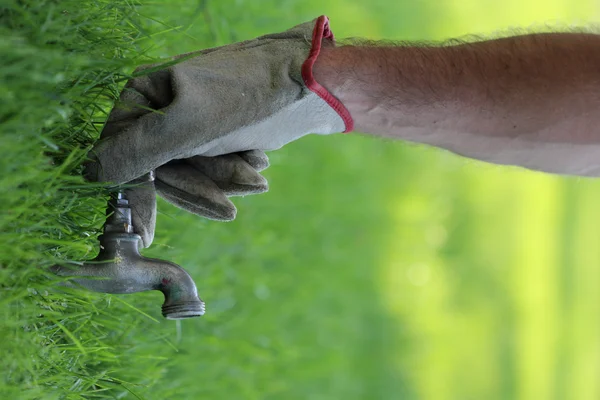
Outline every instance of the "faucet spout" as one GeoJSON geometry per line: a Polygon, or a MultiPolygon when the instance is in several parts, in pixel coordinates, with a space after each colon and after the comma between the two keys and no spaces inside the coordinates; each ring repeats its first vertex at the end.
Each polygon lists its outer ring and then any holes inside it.
{"type": "Polygon", "coordinates": [[[165,300],[162,306],[162,315],[168,319],[181,319],[204,315],[205,309],[204,302],[198,297],[196,285],[191,277],[183,268],[171,262],[144,257],[139,253],[138,246],[141,237],[134,233],[131,224],[131,210],[126,200],[120,192],[116,199],[112,199],[109,203],[109,209],[115,211],[108,218],[104,228],[104,234],[100,236],[101,251],[95,259],[84,263],[81,267],[76,269],[60,266],[52,266],[52,271],[61,276],[70,276],[74,278],[64,284],[72,287],[81,286],[91,291],[118,294],[124,294],[152,290],[160,290],[164,295],[165,300]]]}

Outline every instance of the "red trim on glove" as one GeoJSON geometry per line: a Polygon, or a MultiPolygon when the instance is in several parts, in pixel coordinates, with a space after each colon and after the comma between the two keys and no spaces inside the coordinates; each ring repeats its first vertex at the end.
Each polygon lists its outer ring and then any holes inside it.
{"type": "Polygon", "coordinates": [[[329,26],[329,20],[327,16],[322,16],[317,19],[313,32],[312,45],[307,60],[303,63],[301,71],[304,82],[309,89],[323,99],[330,106],[334,109],[343,120],[345,125],[345,129],[344,133],[353,131],[354,123],[350,113],[345,106],[326,89],[317,82],[313,75],[313,66],[320,52],[323,39],[334,40],[334,36],[329,26]]]}

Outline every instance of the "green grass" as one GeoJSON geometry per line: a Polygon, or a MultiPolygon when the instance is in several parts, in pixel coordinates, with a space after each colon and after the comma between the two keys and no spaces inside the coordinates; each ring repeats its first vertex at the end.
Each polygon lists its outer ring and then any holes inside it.
{"type": "Polygon", "coordinates": [[[267,194],[234,200],[239,209],[237,220],[228,224],[201,220],[160,201],[156,242],[145,254],[178,262],[192,274],[207,305],[206,317],[179,322],[165,321],[160,315],[160,293],[114,296],[56,289],[55,279],[44,270],[54,263],[92,258],[97,250],[96,238],[104,220],[105,190],[80,179],[80,162],[101,128],[112,103],[134,66],[152,59],[245,39],[286,28],[324,13],[329,15],[338,37],[363,35],[375,38],[430,39],[491,31],[509,26],[589,17],[594,10],[592,1],[507,1],[499,8],[495,2],[373,2],[273,0],[257,2],[176,0],[169,2],[7,0],[0,9],[0,149],[0,319],[0,399],[122,398],[181,399],[598,399],[600,366],[598,296],[599,185],[595,181],[560,178],[467,162],[441,152],[356,136],[308,137],[270,154],[272,165],[265,173],[272,188],[267,194]]]}
{"type": "Polygon", "coordinates": [[[135,24],[139,19],[134,9],[126,3],[101,2],[11,1],[4,6],[1,14],[3,67],[0,72],[2,85],[2,173],[0,179],[2,211],[0,222],[1,241],[0,269],[2,317],[0,350],[3,376],[0,387],[3,398],[76,398],[85,394],[92,396],[135,390],[135,385],[154,382],[160,375],[154,367],[163,362],[149,357],[146,374],[139,376],[131,369],[128,354],[137,342],[127,334],[142,321],[141,316],[116,299],[83,293],[65,294],[52,290],[52,279],[44,270],[57,261],[85,259],[94,253],[98,231],[103,222],[104,195],[99,188],[84,184],[79,174],[79,165],[90,143],[97,135],[111,101],[117,93],[121,70],[133,63],[143,50],[136,46],[136,39],[142,35],[135,24]],[[132,325],[123,325],[117,314],[131,314],[132,325]]]}
{"type": "MultiPolygon", "coordinates": [[[[102,126],[110,106],[133,66],[161,53],[164,37],[174,30],[185,36],[183,29],[153,18],[153,6],[138,6],[124,1],[56,2],[52,1],[29,3],[14,1],[2,10],[3,52],[8,58],[3,73],[2,147],[8,150],[2,160],[1,200],[4,207],[1,222],[2,341],[0,348],[3,378],[0,384],[1,398],[119,398],[123,396],[154,398],[302,398],[361,397],[398,385],[386,372],[385,336],[390,334],[368,264],[376,262],[386,220],[383,207],[368,200],[387,188],[362,185],[358,191],[352,183],[361,175],[367,182],[373,168],[351,167],[334,182],[320,172],[324,166],[350,162],[366,149],[383,150],[383,144],[353,137],[354,144],[336,155],[311,139],[302,144],[311,157],[289,164],[286,150],[274,155],[268,177],[275,188],[252,208],[247,198],[237,201],[241,215],[235,223],[221,224],[200,220],[162,204],[156,242],[148,254],[176,261],[191,270],[209,307],[206,318],[178,323],[163,321],[160,315],[161,294],[151,293],[132,296],[113,296],[55,289],[54,280],[44,269],[57,262],[78,261],[93,257],[104,216],[105,192],[81,180],[79,165],[102,126]],[[316,212],[311,199],[329,204],[330,209],[316,212]],[[346,245],[359,246],[361,252],[347,252],[346,245]],[[289,205],[290,197],[305,203],[289,205]],[[307,196],[307,187],[311,187],[315,195],[307,196]]],[[[194,39],[196,47],[207,47],[219,42],[210,29],[194,39]]]]}

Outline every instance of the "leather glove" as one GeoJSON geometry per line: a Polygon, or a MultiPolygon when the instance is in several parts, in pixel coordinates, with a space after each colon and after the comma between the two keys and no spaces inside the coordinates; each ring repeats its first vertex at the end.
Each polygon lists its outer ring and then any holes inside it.
{"type": "Polygon", "coordinates": [[[88,165],[88,173],[99,180],[120,183],[128,182],[175,159],[183,159],[198,155],[215,156],[249,150],[274,150],[309,133],[325,134],[352,130],[352,120],[346,108],[312,78],[312,68],[324,41],[332,45],[333,39],[327,17],[323,16],[312,22],[299,25],[285,32],[263,36],[253,40],[180,56],[181,62],[163,68],[151,66],[140,71],[145,74],[132,79],[128,84],[124,100],[138,102],[137,96],[148,99],[150,107],[157,107],[158,111],[143,114],[132,123],[127,119],[122,126],[116,118],[109,130],[117,132],[108,136],[94,147],[92,155],[97,162],[88,165]]]}
{"type": "MultiPolygon", "coordinates": [[[[276,149],[309,133],[327,134],[352,130],[352,120],[346,108],[312,77],[312,67],[318,56],[322,45],[334,45],[327,17],[323,16],[313,21],[299,25],[285,32],[263,36],[253,40],[179,56],[170,65],[142,67],[128,83],[120,98],[121,107],[112,111],[101,138],[91,152],[92,161],[86,167],[86,175],[95,180],[112,182],[118,184],[129,182],[151,171],[156,170],[156,188],[163,197],[192,212],[209,208],[197,201],[201,191],[216,219],[233,219],[236,209],[226,198],[227,194],[246,194],[240,187],[252,187],[251,192],[266,191],[266,181],[261,182],[260,174],[251,174],[249,168],[256,171],[249,159],[264,159],[259,151],[276,149]],[[204,191],[210,180],[220,190],[204,191]],[[127,104],[138,106],[127,111],[127,104]],[[224,170],[215,165],[228,165],[224,170]]],[[[144,199],[147,203],[151,191],[151,183],[146,182],[144,199]]]]}
{"type": "MultiPolygon", "coordinates": [[[[122,187],[132,209],[132,223],[136,233],[141,236],[140,247],[149,247],[153,241],[156,221],[156,196],[157,192],[167,201],[194,214],[215,220],[227,221],[235,219],[236,208],[227,197],[261,193],[268,190],[267,181],[258,173],[269,166],[268,157],[262,151],[254,150],[220,156],[210,157],[197,156],[181,160],[174,160],[128,183],[122,187]]],[[[152,102],[137,92],[130,92],[127,87],[121,94],[120,99],[113,109],[101,134],[101,140],[105,140],[131,125],[135,124],[138,118],[152,111],[152,102]]]]}

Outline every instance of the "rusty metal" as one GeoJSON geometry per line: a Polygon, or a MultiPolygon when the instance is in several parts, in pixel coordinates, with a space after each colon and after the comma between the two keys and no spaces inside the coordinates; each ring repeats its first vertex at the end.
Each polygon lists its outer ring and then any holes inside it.
{"type": "Polygon", "coordinates": [[[116,294],[126,294],[151,290],[159,290],[164,294],[165,300],[162,306],[162,315],[168,319],[180,319],[201,316],[205,313],[204,302],[198,297],[196,285],[189,274],[177,264],[162,260],[142,257],[137,247],[141,237],[134,233],[131,218],[131,208],[123,193],[120,192],[109,201],[107,211],[109,215],[104,227],[104,233],[100,237],[100,252],[96,258],[78,267],[55,266],[51,269],[58,275],[74,277],[63,284],[72,287],[82,287],[92,291],[116,294]]]}

